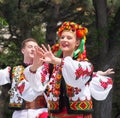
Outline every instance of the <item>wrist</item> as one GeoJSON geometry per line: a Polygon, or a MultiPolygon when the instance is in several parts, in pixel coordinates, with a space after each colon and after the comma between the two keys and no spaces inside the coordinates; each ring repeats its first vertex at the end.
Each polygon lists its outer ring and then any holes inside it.
{"type": "Polygon", "coordinates": [[[56,64],[56,57],[54,56],[51,60],[52,65],[53,64],[56,64]]]}
{"type": "Polygon", "coordinates": [[[55,57],[54,57],[52,61],[53,64],[61,64],[62,60],[61,58],[55,57]]]}

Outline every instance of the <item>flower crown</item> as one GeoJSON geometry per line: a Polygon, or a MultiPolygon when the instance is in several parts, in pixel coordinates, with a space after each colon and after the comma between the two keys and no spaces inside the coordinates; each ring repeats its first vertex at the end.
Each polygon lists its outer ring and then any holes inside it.
{"type": "MultiPolygon", "coordinates": [[[[71,31],[76,33],[76,37],[80,39],[81,41],[81,42],[77,50],[75,50],[73,56],[74,58],[78,58],[78,60],[82,60],[80,59],[84,60],[87,59],[86,56],[86,47],[85,49],[86,34],[88,33],[88,29],[84,27],[83,27],[80,25],[76,23],[68,21],[69,22],[64,22],[58,30],[58,36],[60,37],[63,31],[68,30],[66,31],[71,31]]],[[[62,52],[62,50],[60,48],[59,44],[56,44],[52,46],[52,51],[57,57],[61,57],[60,56],[62,52]]]]}
{"type": "Polygon", "coordinates": [[[80,25],[76,23],[68,21],[69,22],[64,22],[58,30],[58,36],[60,37],[63,31],[66,30],[76,32],[77,39],[78,38],[80,38],[81,39],[85,37],[88,32],[88,29],[84,27],[83,27],[80,25]]]}

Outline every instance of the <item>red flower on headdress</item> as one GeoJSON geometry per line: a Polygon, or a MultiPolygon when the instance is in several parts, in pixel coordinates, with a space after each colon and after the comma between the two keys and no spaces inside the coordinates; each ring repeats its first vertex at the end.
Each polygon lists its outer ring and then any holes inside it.
{"type": "Polygon", "coordinates": [[[81,30],[77,30],[76,33],[77,37],[79,38],[83,38],[84,34],[85,33],[81,30]]]}
{"type": "Polygon", "coordinates": [[[78,38],[83,38],[85,35],[86,37],[86,35],[88,32],[87,28],[83,27],[82,28],[76,31],[76,34],[78,38]]]}
{"type": "Polygon", "coordinates": [[[83,39],[84,35],[85,37],[88,32],[87,28],[83,27],[80,25],[73,22],[64,22],[60,28],[58,30],[58,36],[62,36],[61,35],[64,30],[76,31],[76,36],[81,39],[82,37],[83,39]]]}

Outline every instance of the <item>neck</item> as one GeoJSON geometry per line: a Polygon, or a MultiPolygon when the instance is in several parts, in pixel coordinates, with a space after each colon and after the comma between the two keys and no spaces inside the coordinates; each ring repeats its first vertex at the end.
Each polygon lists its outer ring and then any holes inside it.
{"type": "Polygon", "coordinates": [[[24,60],[23,63],[25,63],[27,65],[31,65],[33,62],[33,60],[24,60]]]}
{"type": "Polygon", "coordinates": [[[63,56],[64,58],[68,56],[73,57],[73,52],[63,52],[63,56]]]}

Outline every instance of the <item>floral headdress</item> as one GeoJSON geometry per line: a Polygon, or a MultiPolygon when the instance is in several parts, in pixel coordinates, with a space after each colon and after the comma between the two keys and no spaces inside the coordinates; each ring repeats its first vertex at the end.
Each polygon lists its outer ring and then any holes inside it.
{"type": "MultiPolygon", "coordinates": [[[[58,36],[60,37],[63,31],[68,30],[66,31],[71,31],[76,33],[76,37],[81,40],[81,41],[80,45],[76,51],[75,51],[73,56],[75,57],[73,58],[78,58],[78,57],[82,59],[86,59],[86,50],[85,46],[86,36],[88,32],[88,29],[86,27],[82,27],[82,26],[76,23],[68,21],[69,22],[64,22],[58,30],[58,36]]],[[[59,44],[55,44],[57,45],[52,46],[52,50],[54,54],[55,52],[57,56],[60,56],[61,52],[61,50],[59,48],[59,44]]]]}
{"type": "Polygon", "coordinates": [[[88,32],[87,28],[83,27],[80,25],[76,23],[72,22],[64,22],[58,30],[58,36],[61,36],[62,32],[66,30],[76,32],[77,39],[78,38],[80,38],[81,39],[85,37],[88,32]]]}

